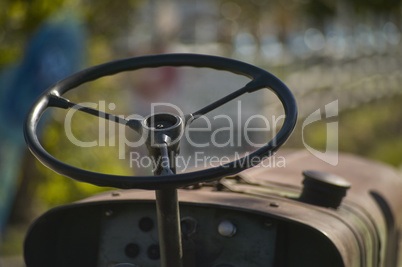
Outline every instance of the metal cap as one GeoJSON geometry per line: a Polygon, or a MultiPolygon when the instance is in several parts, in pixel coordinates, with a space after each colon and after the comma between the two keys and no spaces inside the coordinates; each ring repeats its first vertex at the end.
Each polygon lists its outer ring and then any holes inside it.
{"type": "Polygon", "coordinates": [[[307,170],[302,172],[305,178],[304,177],[303,183],[304,187],[301,195],[299,200],[303,202],[324,207],[338,208],[351,185],[348,181],[341,177],[333,174],[319,171],[307,170]]]}

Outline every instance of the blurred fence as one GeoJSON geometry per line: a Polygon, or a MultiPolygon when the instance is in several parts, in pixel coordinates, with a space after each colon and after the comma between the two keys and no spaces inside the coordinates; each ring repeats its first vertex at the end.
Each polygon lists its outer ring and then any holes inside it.
{"type": "MultiPolygon", "coordinates": [[[[135,54],[152,53],[152,46],[167,52],[192,52],[221,55],[239,59],[263,67],[281,78],[295,94],[296,98],[300,104],[300,119],[311,112],[314,107],[323,105],[338,98],[340,110],[352,108],[369,101],[402,93],[401,85],[402,45],[402,30],[401,9],[396,1],[393,8],[384,2],[384,8],[375,9],[367,3],[359,9],[368,8],[363,12],[358,12],[354,2],[342,1],[335,1],[330,5],[331,10],[322,9],[322,15],[305,11],[319,6],[319,1],[307,8],[303,1],[279,2],[254,1],[246,4],[239,1],[190,1],[170,0],[163,3],[149,0],[140,11],[138,18],[133,21],[131,35],[118,41],[125,43],[128,52],[135,50],[135,54]]],[[[268,100],[265,104],[276,106],[268,100]]]]}

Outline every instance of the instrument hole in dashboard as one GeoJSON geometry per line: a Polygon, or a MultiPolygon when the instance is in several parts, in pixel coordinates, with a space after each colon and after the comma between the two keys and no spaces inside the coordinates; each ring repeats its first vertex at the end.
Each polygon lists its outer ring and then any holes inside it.
{"type": "Polygon", "coordinates": [[[144,217],[140,219],[139,223],[139,227],[143,232],[147,232],[151,231],[154,227],[154,221],[149,217],[144,217]]]}

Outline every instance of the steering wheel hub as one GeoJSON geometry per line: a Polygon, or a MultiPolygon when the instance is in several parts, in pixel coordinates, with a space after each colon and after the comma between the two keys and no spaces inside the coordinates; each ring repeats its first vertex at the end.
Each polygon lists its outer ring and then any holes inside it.
{"type": "Polygon", "coordinates": [[[178,116],[172,114],[166,113],[156,113],[158,114],[152,114],[148,116],[144,119],[144,128],[155,131],[162,130],[170,130],[180,126],[181,122],[182,124],[182,119],[178,116]]]}

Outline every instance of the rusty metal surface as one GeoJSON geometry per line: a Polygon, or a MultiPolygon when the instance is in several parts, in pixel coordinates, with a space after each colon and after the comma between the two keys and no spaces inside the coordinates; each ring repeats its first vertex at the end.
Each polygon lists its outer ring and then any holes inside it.
{"type": "MultiPolygon", "coordinates": [[[[287,185],[290,187],[298,187],[301,189],[302,176],[300,174],[302,170],[311,169],[332,173],[343,177],[350,182],[352,186],[344,200],[344,206],[352,206],[361,211],[376,229],[381,244],[380,258],[383,263],[386,260],[387,265],[380,266],[397,266],[396,259],[390,259],[397,257],[398,251],[390,251],[388,238],[393,235],[396,237],[398,229],[402,229],[402,179],[398,173],[392,168],[384,164],[347,154],[340,154],[339,159],[339,164],[336,166],[332,166],[317,158],[306,151],[298,151],[294,152],[284,151],[283,154],[286,159],[286,168],[273,168],[269,169],[255,168],[241,173],[241,175],[252,181],[255,180],[265,183],[278,183],[287,185]],[[373,196],[373,193],[379,195],[388,206],[390,214],[392,218],[385,219],[383,212],[380,208],[378,203],[373,196]],[[394,225],[396,229],[392,229],[394,225]]],[[[341,215],[346,218],[352,216],[344,211],[341,215]]]]}
{"type": "MultiPolygon", "coordinates": [[[[266,213],[316,228],[330,238],[342,255],[346,266],[394,266],[390,261],[385,265],[387,246],[387,234],[391,231],[378,204],[370,193],[375,192],[387,202],[392,213],[394,225],[400,229],[402,225],[402,180],[394,170],[386,165],[346,154],[340,155],[338,166],[332,166],[316,158],[306,151],[285,151],[278,154],[284,156],[286,160],[286,168],[262,168],[258,167],[244,171],[238,175],[255,186],[246,183],[240,190],[244,190],[243,194],[237,194],[233,192],[213,192],[209,187],[198,190],[179,190],[179,201],[204,204],[217,204],[234,208],[251,210],[258,213],[266,213]],[[301,171],[310,169],[328,172],[341,176],[348,180],[352,185],[340,208],[336,210],[318,207],[294,200],[300,193],[302,189],[302,178],[301,171]],[[260,188],[256,185],[265,185],[265,189],[260,188]],[[377,261],[384,264],[377,265],[377,261]],[[271,202],[276,204],[271,206],[271,202]],[[361,255],[359,259],[355,257],[361,255]]],[[[119,191],[119,196],[103,195],[95,196],[85,201],[102,201],[114,199],[154,199],[153,192],[137,190],[133,191],[119,191]]]]}
{"type": "MultiPolygon", "coordinates": [[[[195,190],[179,189],[179,201],[193,205],[230,208],[259,214],[315,229],[328,239],[339,252],[345,266],[397,266],[397,256],[396,245],[400,240],[398,233],[402,227],[402,179],[395,170],[385,165],[345,154],[340,155],[338,166],[333,167],[321,161],[305,151],[285,151],[281,153],[286,159],[286,168],[254,168],[243,172],[236,178],[229,178],[222,182],[221,191],[217,191],[217,187],[205,186],[195,190]],[[302,190],[302,171],[308,169],[329,172],[343,177],[351,183],[351,188],[338,209],[326,208],[304,203],[297,199],[302,190]]],[[[73,207],[80,204],[85,206],[98,203],[117,203],[124,202],[137,203],[155,201],[155,195],[153,191],[136,190],[116,190],[91,197],[82,201],[69,205],[73,207]]]]}

